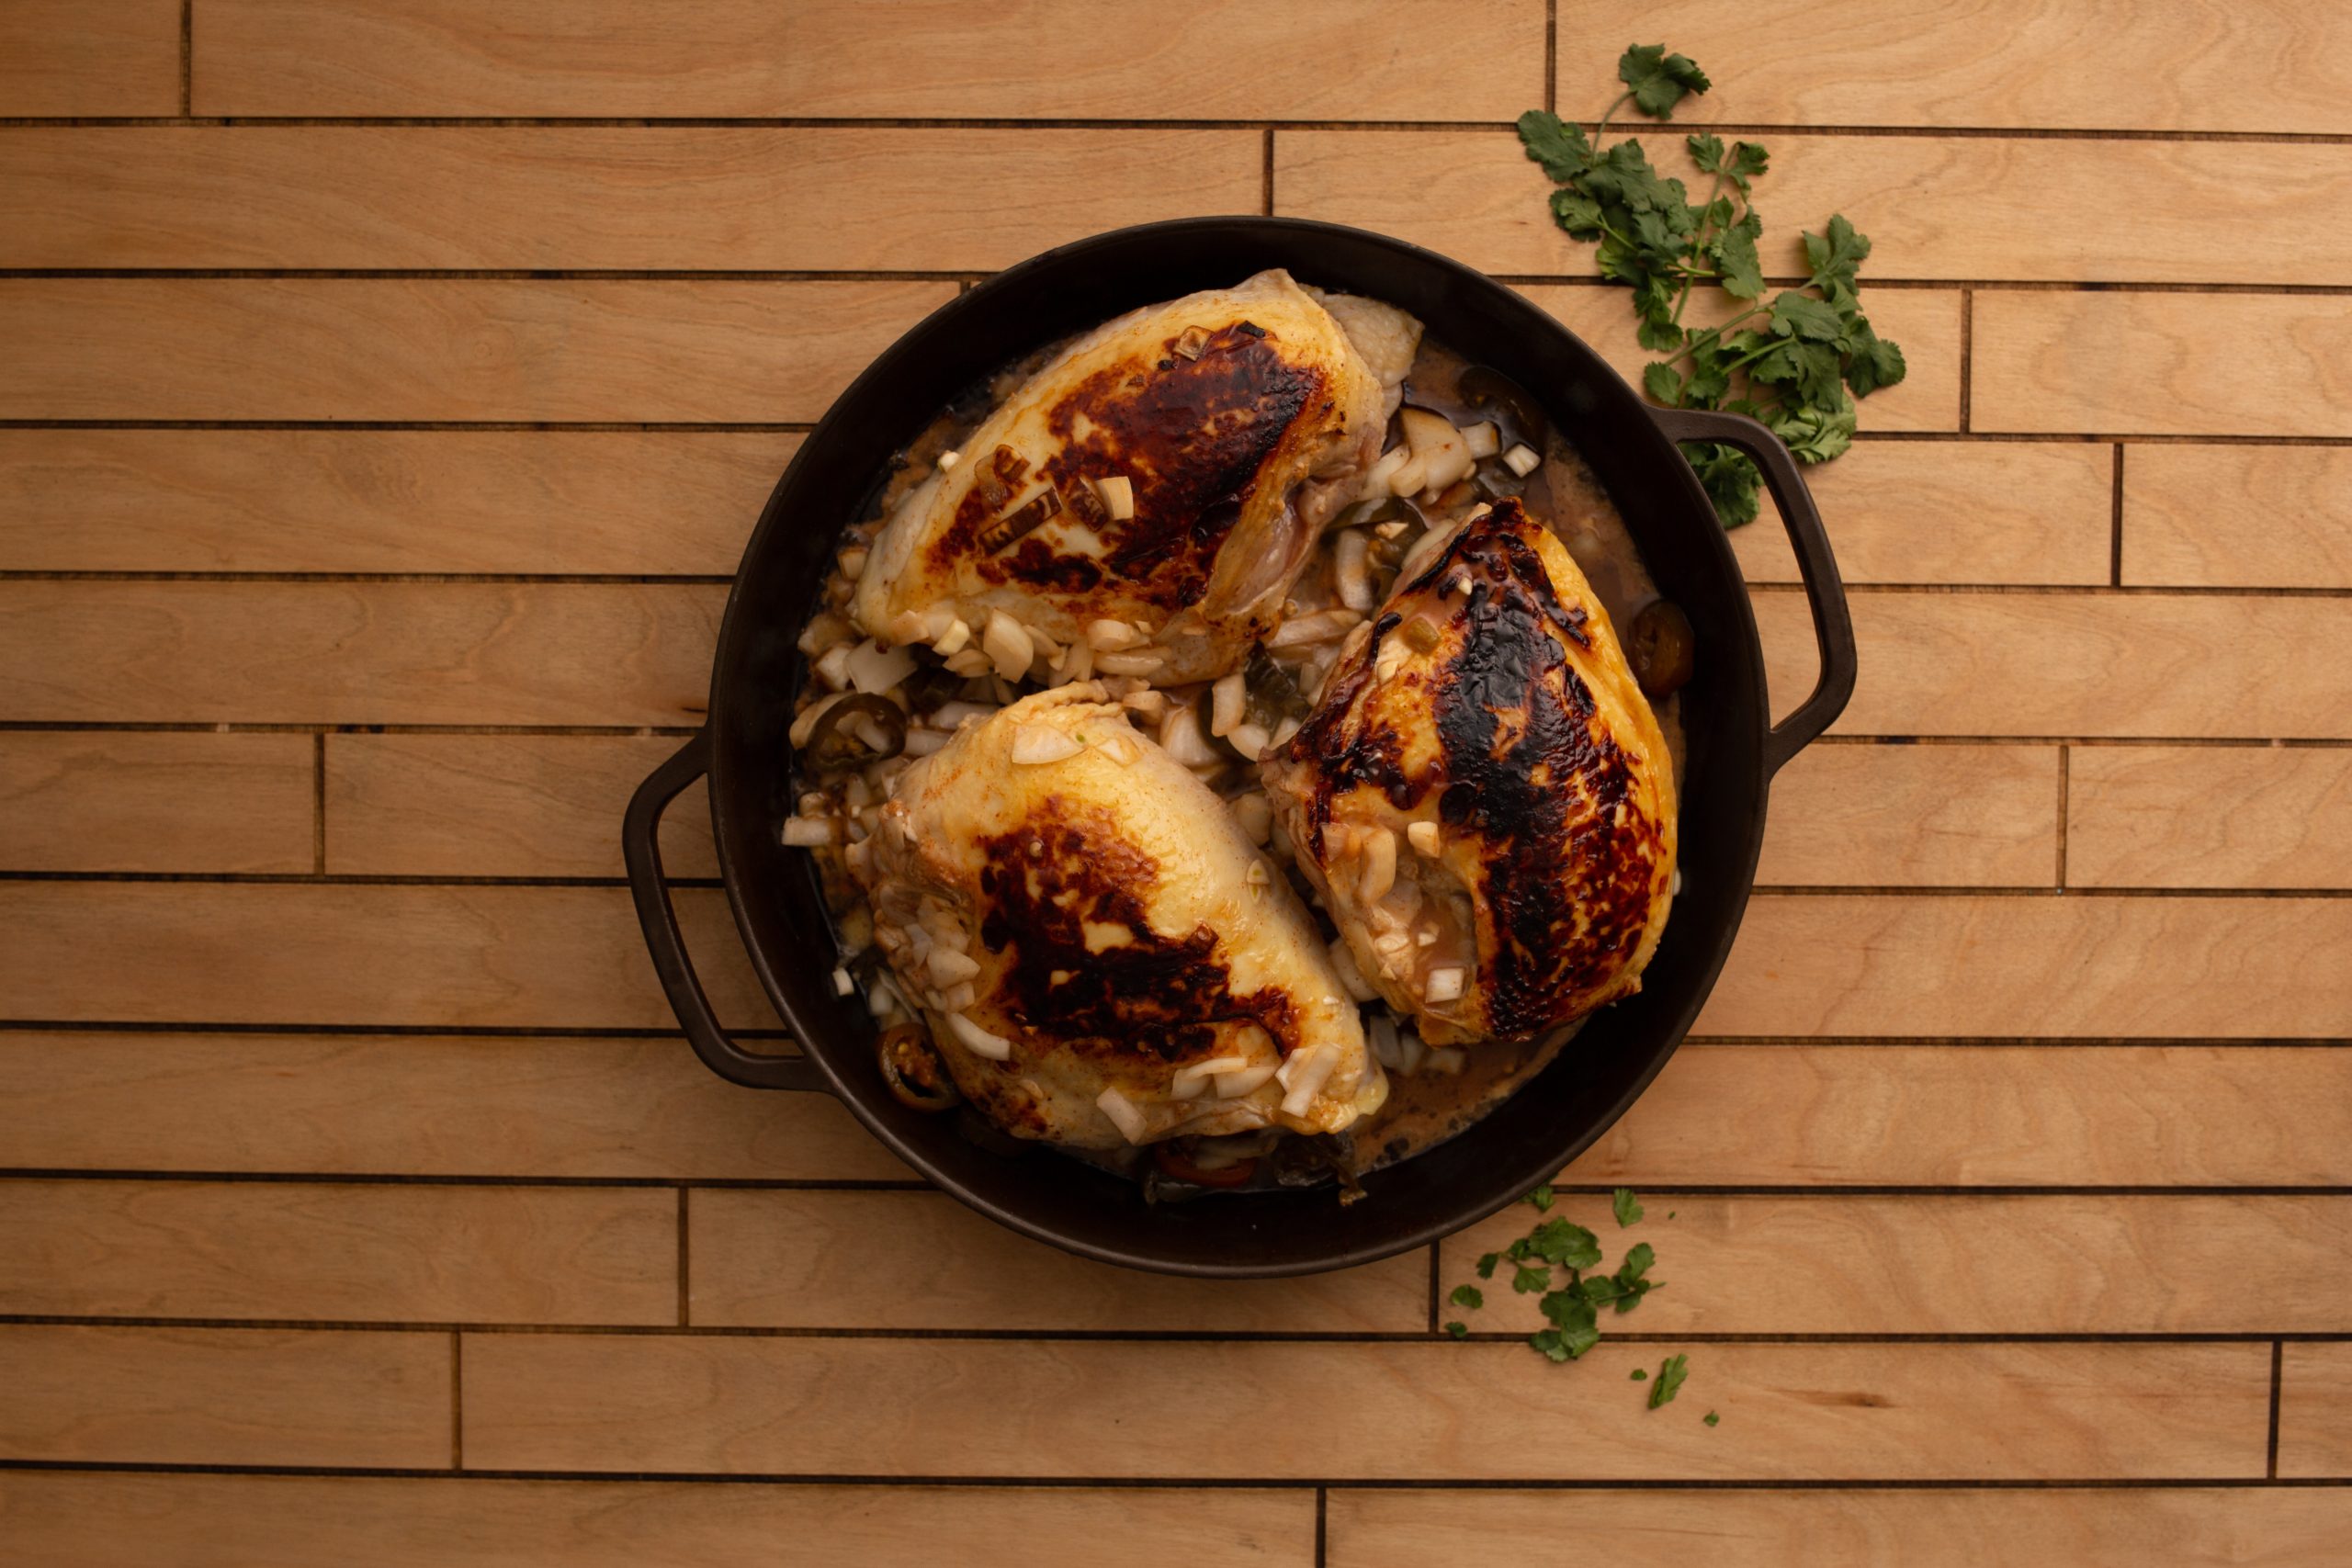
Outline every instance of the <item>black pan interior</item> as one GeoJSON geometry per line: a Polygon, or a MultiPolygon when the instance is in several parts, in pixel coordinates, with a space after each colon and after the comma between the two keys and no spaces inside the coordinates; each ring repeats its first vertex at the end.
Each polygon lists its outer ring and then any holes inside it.
{"type": "Polygon", "coordinates": [[[1448,1233],[1506,1204],[1596,1140],[1653,1077],[1693,1020],[1724,960],[1747,898],[1763,828],[1765,685],[1752,614],[1731,552],[1698,485],[1634,391],[1595,354],[1521,296],[1442,256],[1358,230],[1244,216],[1182,220],[1118,231],[1048,253],[976,288],[916,327],[852,386],[806,443],[774,493],[745,554],[719,638],[710,703],[713,749],[709,795],[725,881],[756,970],[788,1023],[859,1119],[921,1173],[999,1221],[1082,1254],[1151,1269],[1224,1277],[1298,1273],[1372,1260],[1448,1233]],[[988,1153],[944,1118],[908,1111],[889,1097],[871,1066],[872,1030],[861,1005],[831,994],[832,944],[807,857],[778,846],[775,825],[789,810],[786,733],[803,669],[794,644],[842,522],[854,515],[889,457],[952,398],[1021,353],[1139,305],[1241,279],[1266,266],[1285,266],[1303,283],[1375,296],[1417,313],[1438,340],[1527,387],[1583,450],[1617,503],[1661,592],[1684,606],[1699,634],[1698,674],[1682,696],[1690,754],[1680,819],[1683,887],[1642,993],[1599,1014],[1546,1071],[1462,1137],[1367,1179],[1368,1197],[1342,1209],[1329,1188],[1146,1205],[1136,1185],[1040,1148],[988,1153]]]}

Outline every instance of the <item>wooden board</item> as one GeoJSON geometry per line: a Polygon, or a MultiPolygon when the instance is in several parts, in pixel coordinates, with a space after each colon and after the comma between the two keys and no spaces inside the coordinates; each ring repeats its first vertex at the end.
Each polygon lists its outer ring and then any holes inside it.
{"type": "MultiPolygon", "coordinates": [[[[2323,0],[1888,2],[1209,1],[1166,5],[550,0],[17,0],[0,4],[0,1548],[12,1563],[318,1564],[1102,1562],[1351,1568],[1600,1554],[1631,1564],[2331,1564],[2352,1534],[2352,750],[2351,273],[2329,224],[2352,196],[2352,22],[2323,0]],[[1498,275],[1638,379],[1631,302],[1554,223],[1510,122],[1531,106],[1597,114],[1629,40],[1695,57],[1713,85],[1637,131],[1669,175],[1694,129],[1763,141],[1767,266],[1792,275],[1797,232],[1842,211],[1872,237],[1862,302],[1910,375],[1863,401],[1852,450],[1808,471],[1849,590],[1861,671],[1838,728],[1774,778],[1755,897],[1695,1032],[1631,1110],[1559,1173],[1556,1214],[1654,1247],[1666,1286],[1573,1367],[1527,1349],[1534,1301],[1498,1276],[1475,1314],[1442,1300],[1532,1210],[1327,1277],[1222,1283],[1114,1271],[1014,1235],[932,1190],[830,1097],[741,1090],[700,1066],[654,980],[616,847],[628,795],[702,721],[715,631],[752,521],[839,389],[910,325],[996,268],[1102,228],[1193,213],[1277,212],[1395,232],[1498,275]],[[1690,1383],[1649,1411],[1660,1361],[1686,1353],[1690,1383]],[[1631,1231],[1608,1216],[1616,1186],[1647,1206],[1631,1231]]],[[[667,814],[662,849],[699,975],[752,1049],[791,1052],[739,945],[697,784],[667,814]]],[[[1776,711],[1811,688],[1817,656],[1792,549],[1771,510],[1728,541],[1753,600],[1776,711]]]]}

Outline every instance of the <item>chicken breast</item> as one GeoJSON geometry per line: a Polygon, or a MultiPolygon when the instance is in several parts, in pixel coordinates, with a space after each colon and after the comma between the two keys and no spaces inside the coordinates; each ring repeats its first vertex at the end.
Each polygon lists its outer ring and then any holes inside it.
{"type": "Polygon", "coordinates": [[[1289,742],[1267,754],[1261,771],[1280,819],[1364,977],[1434,1045],[1528,1036],[1575,1020],[1636,988],[1668,919],[1678,840],[1675,786],[1668,748],[1601,606],[1566,548],[1512,499],[1409,555],[1394,594],[1335,666],[1317,706],[1289,742]]]}
{"type": "MultiPolygon", "coordinates": [[[[982,646],[992,616],[1068,646],[1092,622],[1120,622],[1140,633],[1118,655],[1167,683],[1212,678],[1233,667],[1273,624],[1319,529],[1379,450],[1390,393],[1331,312],[1278,269],[1231,288],[1205,291],[1123,315],[1071,344],[999,407],[969,438],[958,462],[910,491],[877,536],[851,607],[858,625],[883,642],[982,646]]],[[[1419,325],[1389,307],[1358,301],[1359,319],[1378,322],[1384,363],[1419,325]]],[[[1002,636],[991,650],[1016,667],[1023,662],[1022,644],[1002,636]]]]}
{"type": "Polygon", "coordinates": [[[875,908],[876,935],[964,1094],[991,1121],[1014,1135],[1111,1149],[1182,1134],[1230,1134],[1275,1125],[1306,1134],[1339,1132],[1385,1101],[1386,1084],[1310,916],[1214,794],[1084,682],[1034,695],[963,728],[946,746],[895,779],[876,831],[850,857],[875,908]]]}

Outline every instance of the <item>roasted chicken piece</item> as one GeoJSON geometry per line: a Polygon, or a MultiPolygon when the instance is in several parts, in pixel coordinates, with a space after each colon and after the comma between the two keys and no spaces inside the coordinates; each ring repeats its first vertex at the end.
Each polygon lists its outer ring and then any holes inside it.
{"type": "Polygon", "coordinates": [[[992,1122],[1019,1136],[1111,1149],[1184,1134],[1231,1134],[1276,1125],[1305,1134],[1339,1132],[1385,1101],[1387,1086],[1324,945],[1302,904],[1207,787],[1131,725],[1097,684],[1079,683],[1034,695],[963,728],[945,747],[896,778],[875,832],[849,853],[901,988],[920,1008],[959,1089],[992,1122]]]}
{"type": "Polygon", "coordinates": [[[1657,722],[1626,662],[1605,611],[1566,548],[1513,499],[1415,548],[1387,604],[1342,654],[1314,711],[1288,743],[1268,753],[1261,771],[1300,865],[1319,890],[1362,975],[1434,1045],[1529,1036],[1577,1019],[1636,988],[1668,919],[1678,840],[1672,761],[1657,722]]]}
{"type": "Polygon", "coordinates": [[[1102,670],[1171,683],[1215,677],[1234,667],[1272,626],[1320,528],[1378,453],[1393,389],[1383,375],[1400,377],[1420,330],[1411,317],[1369,300],[1346,307],[1375,336],[1381,369],[1371,367],[1331,312],[1278,269],[1230,288],[1206,291],[1127,313],[1075,341],[1037,371],[975,431],[954,463],[910,491],[876,536],[850,608],[860,626],[884,643],[930,642],[950,657],[967,648],[1014,680],[1097,629],[1080,676],[1102,655],[1102,670]]]}

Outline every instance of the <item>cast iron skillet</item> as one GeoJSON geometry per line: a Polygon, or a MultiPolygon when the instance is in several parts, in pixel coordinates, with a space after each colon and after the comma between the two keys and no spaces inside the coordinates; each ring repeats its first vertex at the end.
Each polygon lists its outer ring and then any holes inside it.
{"type": "Polygon", "coordinates": [[[637,908],[661,980],[695,1050],[714,1071],[742,1086],[834,1093],[890,1150],[949,1194],[1012,1228],[1090,1258],[1170,1273],[1231,1278],[1298,1274],[1367,1262],[1427,1242],[1489,1214],[1554,1174],[1612,1124],[1657,1073],[1695,1018],[1725,958],[1749,893],[1765,822],[1768,779],[1843,710],[1857,660],[1842,586],[1819,515],[1789,453],[1761,424],[1735,415],[1651,408],[1594,352],[1534,305],[1467,266],[1401,242],[1336,225],[1258,216],[1182,220],[1116,231],[1047,252],[976,288],[919,323],[854,380],[807,440],[772,494],[744,555],[718,640],[707,726],[642,784],[627,810],[623,843],[637,908]],[[1698,634],[1697,675],[1681,695],[1689,759],[1680,807],[1681,891],[1640,994],[1601,1011],[1548,1068],[1462,1136],[1366,1179],[1367,1197],[1342,1209],[1330,1188],[1248,1192],[1147,1206],[1136,1185],[1039,1146],[993,1153],[958,1129],[958,1116],[904,1109],[887,1092],[873,1058],[874,1028],[860,1000],[834,996],[835,949],[808,856],[779,845],[778,826],[792,808],[786,733],[804,666],[795,644],[844,523],[865,503],[892,454],[952,399],[1021,354],[1136,307],[1243,278],[1277,265],[1306,284],[1362,293],[1403,307],[1470,362],[1496,367],[1534,394],[1600,473],[1662,592],[1686,610],[1698,634]],[[1758,634],[1733,554],[1676,440],[1724,440],[1758,460],[1794,544],[1821,651],[1818,686],[1784,723],[1770,726],[1758,634]],[[729,1040],[694,974],[663,881],[656,829],[667,803],[706,773],[719,866],[754,971],[805,1054],[797,1058],[751,1054],[729,1040]]]}

